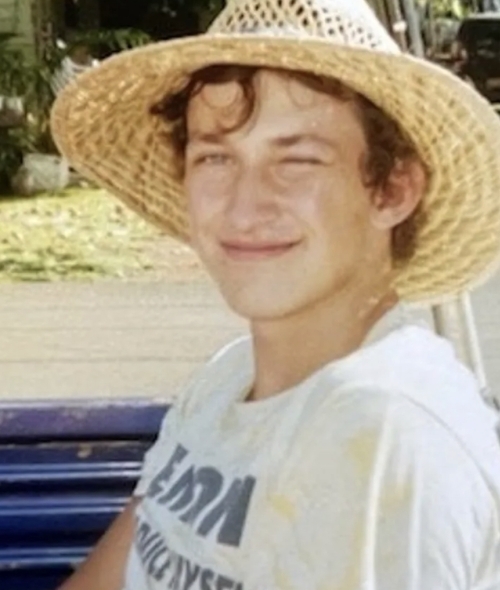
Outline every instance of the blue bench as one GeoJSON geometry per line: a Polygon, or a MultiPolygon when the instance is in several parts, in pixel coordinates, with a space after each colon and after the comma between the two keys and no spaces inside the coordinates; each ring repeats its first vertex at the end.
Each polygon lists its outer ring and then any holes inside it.
{"type": "Polygon", "coordinates": [[[154,440],[168,405],[152,400],[109,401],[0,404],[0,590],[54,590],[84,558],[101,535],[127,502],[138,478],[144,454],[154,440]]]}

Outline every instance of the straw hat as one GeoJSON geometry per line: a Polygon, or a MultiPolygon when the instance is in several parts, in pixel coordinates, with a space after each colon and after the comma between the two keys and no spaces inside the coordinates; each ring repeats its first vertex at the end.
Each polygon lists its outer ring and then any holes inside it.
{"type": "Polygon", "coordinates": [[[483,282],[497,266],[500,250],[500,120],[488,103],[466,84],[439,67],[402,53],[363,0],[230,0],[206,34],[154,44],[113,56],[66,88],[55,103],[52,116],[53,132],[60,150],[76,169],[114,194],[147,219],[181,240],[187,239],[186,204],[181,184],[176,180],[173,148],[164,140],[165,122],[149,114],[149,107],[169,93],[179,90],[193,71],[215,63],[242,64],[299,70],[336,78],[373,101],[402,125],[410,135],[432,174],[425,202],[427,221],[422,230],[414,259],[399,273],[396,286],[403,300],[434,304],[483,282]]]}

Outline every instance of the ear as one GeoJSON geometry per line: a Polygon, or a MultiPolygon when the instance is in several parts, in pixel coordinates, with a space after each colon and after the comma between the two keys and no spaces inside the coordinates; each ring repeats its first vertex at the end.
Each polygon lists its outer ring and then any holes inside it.
{"type": "Polygon", "coordinates": [[[403,222],[411,216],[421,201],[425,192],[427,184],[427,174],[421,162],[414,159],[398,160],[389,176],[385,186],[378,189],[373,196],[371,217],[374,227],[381,230],[390,230],[403,222]]]}

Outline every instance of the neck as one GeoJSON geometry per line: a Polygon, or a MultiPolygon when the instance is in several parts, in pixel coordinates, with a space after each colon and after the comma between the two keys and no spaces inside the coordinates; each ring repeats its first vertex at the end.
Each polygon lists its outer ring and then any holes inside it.
{"type": "Polygon", "coordinates": [[[255,364],[255,383],[248,401],[256,401],[276,395],[296,385],[322,367],[353,352],[359,348],[372,328],[398,301],[396,293],[392,290],[381,290],[376,294],[357,293],[347,292],[330,299],[321,301],[311,308],[280,319],[267,321],[254,320],[251,324],[255,364]]]}

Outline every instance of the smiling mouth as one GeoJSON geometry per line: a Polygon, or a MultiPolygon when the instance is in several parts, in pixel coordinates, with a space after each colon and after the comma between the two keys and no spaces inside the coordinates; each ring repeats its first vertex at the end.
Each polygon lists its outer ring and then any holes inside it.
{"type": "Polygon", "coordinates": [[[254,244],[249,244],[233,242],[225,242],[221,244],[223,250],[228,257],[234,260],[247,261],[259,260],[272,258],[280,256],[289,251],[296,246],[298,242],[281,243],[277,244],[270,243],[254,244]]]}

